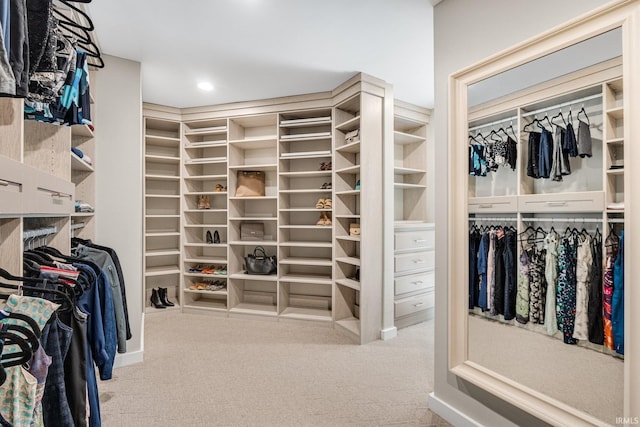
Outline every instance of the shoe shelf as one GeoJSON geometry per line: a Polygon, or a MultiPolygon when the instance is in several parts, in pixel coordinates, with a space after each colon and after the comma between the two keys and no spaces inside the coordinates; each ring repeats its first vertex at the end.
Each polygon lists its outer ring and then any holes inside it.
{"type": "Polygon", "coordinates": [[[169,275],[176,274],[180,274],[180,269],[178,265],[162,265],[164,266],[147,267],[144,273],[146,277],[157,276],[169,275]]]}
{"type": "Polygon", "coordinates": [[[336,148],[336,151],[342,153],[359,153],[360,151],[360,143],[358,140],[357,142],[353,142],[340,146],[336,148]]]}
{"type": "Polygon", "coordinates": [[[329,241],[283,241],[279,243],[279,247],[292,248],[332,248],[332,243],[329,241]]]}
{"type": "Polygon", "coordinates": [[[144,156],[145,161],[144,200],[145,210],[144,233],[145,239],[144,276],[146,294],[145,303],[148,307],[152,288],[165,287],[176,306],[161,310],[149,308],[150,312],[165,312],[171,309],[179,309],[180,305],[180,236],[180,184],[181,170],[180,133],[181,125],[178,120],[173,120],[145,117],[144,124],[145,139],[144,156]]]}
{"type": "Polygon", "coordinates": [[[332,283],[331,275],[309,274],[285,274],[278,279],[282,282],[295,283],[302,283],[322,285],[331,285],[332,283]]]}
{"type": "Polygon", "coordinates": [[[278,242],[274,240],[261,240],[257,241],[239,240],[233,240],[235,241],[230,241],[229,244],[235,246],[249,246],[253,247],[258,246],[272,247],[278,245],[278,242]]]}
{"type": "Polygon", "coordinates": [[[92,165],[90,165],[83,160],[78,156],[74,153],[72,152],[70,153],[71,157],[71,169],[75,171],[94,172],[94,169],[92,165]]]}
{"type": "Polygon", "coordinates": [[[252,200],[276,200],[279,198],[276,196],[233,196],[229,197],[229,200],[239,201],[252,200]]]}
{"type": "Polygon", "coordinates": [[[229,166],[229,170],[242,170],[263,171],[275,171],[277,168],[277,164],[273,163],[266,163],[264,164],[247,164],[233,165],[229,166]]]}
{"type": "MultiPolygon", "coordinates": [[[[206,295],[227,295],[228,293],[227,289],[214,291],[206,290],[191,289],[187,287],[188,288],[185,288],[184,292],[188,293],[206,295]]],[[[226,310],[226,305],[224,305],[224,306],[226,310]]]]}
{"type": "Polygon", "coordinates": [[[336,174],[350,174],[359,175],[360,173],[360,165],[352,165],[354,166],[350,166],[336,170],[336,174]]]}
{"type": "Polygon", "coordinates": [[[397,182],[395,183],[394,184],[394,188],[399,189],[425,189],[426,185],[417,184],[405,183],[401,183],[397,182]]]}
{"type": "Polygon", "coordinates": [[[212,174],[208,175],[195,175],[185,176],[183,179],[186,181],[214,181],[219,180],[217,181],[226,180],[228,176],[229,175],[223,174],[212,174]]]}
{"type": "Polygon", "coordinates": [[[279,175],[283,178],[304,178],[327,177],[331,177],[332,174],[331,171],[306,170],[305,170],[300,171],[296,171],[286,172],[281,171],[279,175]]]}
{"type": "Polygon", "coordinates": [[[189,257],[185,257],[183,261],[184,263],[201,264],[226,264],[228,259],[219,257],[209,256],[198,256],[194,257],[193,256],[189,257]]]}
{"type": "Polygon", "coordinates": [[[280,190],[281,195],[282,194],[302,194],[306,193],[324,195],[329,194],[329,196],[332,192],[332,189],[323,189],[311,188],[308,188],[304,189],[300,189],[280,190]]]}
{"type": "Polygon", "coordinates": [[[426,170],[417,169],[413,168],[399,167],[394,167],[394,175],[412,175],[416,174],[417,175],[422,174],[426,174],[426,170]]]}
{"type": "Polygon", "coordinates": [[[224,196],[226,199],[227,193],[226,191],[192,191],[183,193],[186,196],[193,196],[206,195],[220,197],[224,196]]]}
{"type": "Polygon", "coordinates": [[[359,291],[361,290],[361,285],[359,281],[353,279],[347,278],[342,278],[344,279],[340,279],[336,280],[336,284],[340,285],[345,286],[354,290],[359,291]]]}
{"type": "Polygon", "coordinates": [[[228,274],[210,274],[202,273],[188,272],[188,271],[182,274],[186,277],[193,277],[211,279],[215,278],[218,279],[224,279],[228,278],[228,274]]]}
{"type": "Polygon", "coordinates": [[[277,307],[275,306],[265,304],[251,303],[242,302],[231,308],[228,310],[232,313],[250,314],[254,315],[269,316],[277,316],[277,307]]]}
{"type": "Polygon", "coordinates": [[[96,214],[93,212],[75,212],[71,214],[71,217],[75,217],[79,218],[86,217],[92,217],[96,214]]]}
{"type": "Polygon", "coordinates": [[[335,215],[335,218],[338,219],[360,219],[361,215],[359,214],[342,214],[340,215],[335,215]]]}
{"type": "Polygon", "coordinates": [[[307,229],[320,230],[331,230],[331,225],[313,225],[309,224],[291,225],[283,224],[285,225],[280,225],[281,230],[282,229],[296,229],[303,230],[307,229]]]}
{"type": "Polygon", "coordinates": [[[251,150],[264,149],[275,148],[277,140],[277,135],[273,134],[275,135],[270,135],[252,138],[248,138],[240,140],[230,140],[228,145],[244,150],[251,150]]]}
{"type": "Polygon", "coordinates": [[[184,289],[186,295],[202,297],[191,301],[185,301],[183,305],[184,309],[186,310],[190,309],[198,311],[219,312],[227,312],[226,298],[223,300],[219,299],[207,298],[207,296],[218,296],[216,295],[226,296],[226,293],[206,291],[197,291],[184,289]]]}
{"type": "Polygon", "coordinates": [[[359,266],[361,265],[361,261],[360,258],[354,257],[339,257],[335,259],[337,260],[335,261],[339,262],[356,266],[360,267],[359,266]]]}
{"type": "Polygon", "coordinates": [[[345,190],[341,191],[336,191],[335,194],[339,196],[351,196],[351,195],[355,196],[359,196],[361,192],[361,190],[345,190]]]}
{"type": "Polygon", "coordinates": [[[213,158],[203,159],[191,160],[185,161],[185,165],[189,166],[202,165],[227,164],[227,158],[225,157],[221,157],[219,158],[213,158]]]}
{"type": "Polygon", "coordinates": [[[219,228],[227,228],[227,224],[204,223],[202,224],[185,224],[184,226],[185,230],[187,228],[212,228],[210,229],[219,228]]]}
{"type": "Polygon", "coordinates": [[[90,127],[87,125],[73,125],[75,126],[71,126],[71,133],[73,138],[75,139],[79,138],[86,139],[93,139],[95,136],[94,131],[92,131],[90,127]]]}
{"type": "Polygon", "coordinates": [[[321,266],[332,267],[332,258],[324,258],[302,257],[288,257],[278,261],[278,265],[298,265],[317,266],[321,266]]]}
{"type": "Polygon", "coordinates": [[[273,217],[267,217],[269,216],[261,217],[251,216],[247,216],[245,217],[231,217],[230,216],[229,221],[277,221],[277,218],[273,217]]]}
{"type": "Polygon", "coordinates": [[[361,241],[360,236],[337,236],[336,239],[339,240],[350,241],[355,242],[359,242],[361,241]]]}
{"type": "Polygon", "coordinates": [[[279,315],[280,317],[300,320],[304,320],[321,321],[330,322],[332,319],[332,314],[331,310],[325,309],[321,309],[302,307],[296,307],[288,306],[281,311],[279,315]]]}
{"type": "Polygon", "coordinates": [[[400,131],[396,130],[394,133],[394,143],[398,145],[411,144],[420,143],[426,141],[426,137],[422,135],[418,135],[400,131]]]}
{"type": "Polygon", "coordinates": [[[336,126],[336,130],[342,131],[343,132],[348,132],[354,130],[359,129],[360,125],[360,115],[351,118],[337,125],[336,126]]]}
{"type": "Polygon", "coordinates": [[[189,242],[182,244],[185,248],[189,247],[198,248],[222,248],[227,247],[227,243],[220,243],[216,244],[212,243],[187,243],[189,242]]]}
{"type": "Polygon", "coordinates": [[[290,213],[291,212],[295,213],[314,212],[331,212],[333,208],[321,208],[323,209],[315,208],[287,208],[283,209],[280,209],[280,212],[290,213]]]}

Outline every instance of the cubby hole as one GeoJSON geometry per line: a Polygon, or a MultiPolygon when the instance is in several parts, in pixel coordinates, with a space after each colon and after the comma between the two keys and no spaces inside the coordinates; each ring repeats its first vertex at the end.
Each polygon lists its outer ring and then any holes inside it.
{"type": "Polygon", "coordinates": [[[260,245],[262,243],[275,243],[277,235],[277,226],[276,221],[265,221],[241,219],[235,219],[230,221],[230,229],[229,231],[231,239],[230,241],[235,243],[241,241],[250,244],[260,245]],[[243,226],[248,224],[262,224],[264,231],[264,236],[262,240],[241,240],[241,231],[243,226]]]}
{"type": "Polygon", "coordinates": [[[280,282],[279,286],[280,308],[280,316],[282,317],[306,320],[311,320],[330,321],[332,314],[332,303],[331,286],[300,283],[296,283],[280,282]]]}
{"type": "Polygon", "coordinates": [[[175,177],[180,177],[180,166],[178,162],[164,163],[153,161],[148,159],[145,164],[145,175],[148,176],[175,177]]]}
{"type": "Polygon", "coordinates": [[[185,150],[184,159],[185,163],[204,163],[208,161],[227,161],[227,148],[226,144],[221,144],[220,146],[208,147],[198,147],[200,148],[191,147],[185,150]]]}
{"type": "MultiPolygon", "coordinates": [[[[275,197],[278,195],[277,186],[278,181],[275,167],[272,169],[266,169],[268,170],[251,168],[243,169],[233,169],[229,171],[229,185],[228,190],[231,197],[237,197],[236,194],[238,180],[238,176],[245,171],[252,171],[261,170],[264,172],[265,180],[265,193],[264,197],[275,197]]],[[[259,198],[263,196],[255,196],[259,198]]]]}
{"type": "Polygon", "coordinates": [[[180,202],[179,198],[164,198],[146,197],[145,200],[146,207],[145,214],[148,215],[170,215],[179,213],[180,202]]]}
{"type": "Polygon", "coordinates": [[[146,225],[146,233],[172,233],[179,232],[180,219],[177,217],[148,217],[145,219],[146,225]]]}
{"type": "Polygon", "coordinates": [[[257,275],[255,279],[234,279],[229,281],[228,290],[230,312],[249,314],[256,314],[270,316],[277,316],[277,302],[278,298],[277,285],[276,281],[262,281],[257,275]]]}
{"type": "Polygon", "coordinates": [[[180,122],[172,121],[161,119],[147,118],[145,120],[145,135],[148,137],[157,137],[173,139],[180,139],[180,122]]]}
{"type": "Polygon", "coordinates": [[[233,118],[229,120],[229,137],[230,141],[236,141],[264,139],[275,139],[277,135],[277,114],[268,114],[266,115],[253,116],[237,118],[233,118]]]}
{"type": "Polygon", "coordinates": [[[265,199],[257,198],[244,198],[240,197],[231,199],[229,205],[229,218],[242,218],[246,219],[257,218],[277,218],[276,212],[277,200],[276,198],[269,198],[265,199]]]}
{"type": "Polygon", "coordinates": [[[290,247],[296,249],[303,247],[331,247],[332,227],[327,227],[325,228],[303,229],[292,229],[280,228],[280,236],[279,245],[281,248],[286,247],[290,247]]]}

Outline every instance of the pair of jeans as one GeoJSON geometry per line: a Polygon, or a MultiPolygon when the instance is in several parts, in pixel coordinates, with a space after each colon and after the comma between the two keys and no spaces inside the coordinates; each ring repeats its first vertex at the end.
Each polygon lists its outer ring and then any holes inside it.
{"type": "Polygon", "coordinates": [[[540,135],[540,138],[538,154],[538,176],[541,178],[549,178],[552,170],[553,148],[553,140],[551,132],[545,129],[543,129],[540,135]]]}

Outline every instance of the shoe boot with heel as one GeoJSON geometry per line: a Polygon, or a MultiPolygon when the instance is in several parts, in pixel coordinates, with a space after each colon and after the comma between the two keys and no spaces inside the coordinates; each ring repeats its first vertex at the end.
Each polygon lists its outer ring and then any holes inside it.
{"type": "Polygon", "coordinates": [[[161,309],[165,309],[166,307],[161,300],[157,289],[153,288],[150,300],[151,304],[154,308],[161,309]]]}
{"type": "Polygon", "coordinates": [[[167,307],[172,307],[176,305],[168,299],[168,289],[166,288],[158,288],[158,293],[159,299],[163,305],[167,307]]]}

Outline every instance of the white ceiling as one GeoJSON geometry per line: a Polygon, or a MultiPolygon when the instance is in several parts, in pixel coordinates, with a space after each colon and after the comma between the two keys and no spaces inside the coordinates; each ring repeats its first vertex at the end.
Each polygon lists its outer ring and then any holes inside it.
{"type": "Polygon", "coordinates": [[[330,90],[360,70],[393,84],[396,98],[427,107],[433,107],[433,6],[434,0],[136,0],[95,0],[86,6],[96,26],[96,34],[103,53],[142,62],[143,101],[178,107],[208,105],[330,90]],[[201,80],[211,81],[216,88],[210,92],[203,92],[195,86],[201,80]]]}

